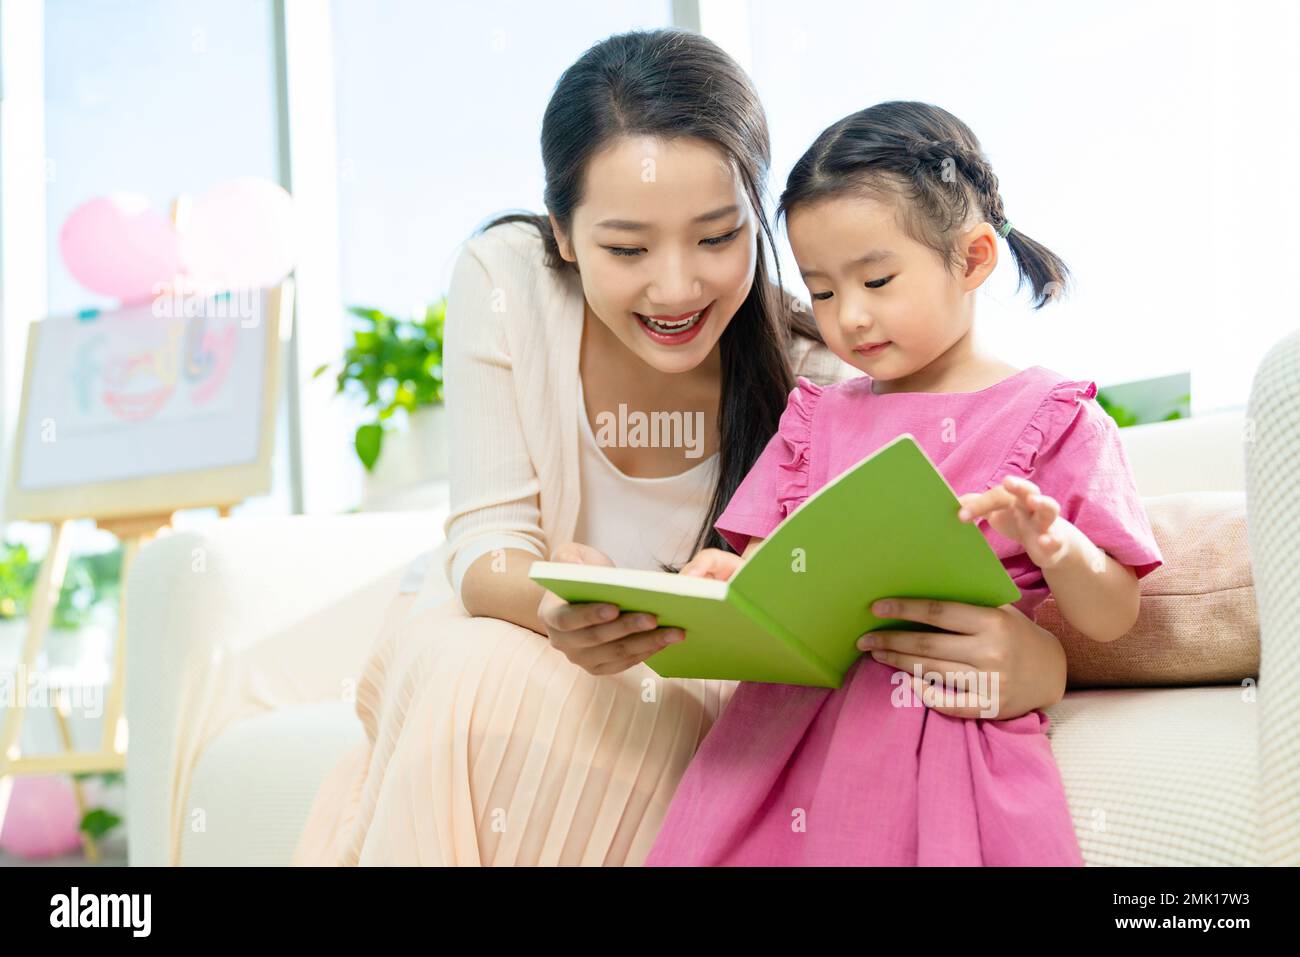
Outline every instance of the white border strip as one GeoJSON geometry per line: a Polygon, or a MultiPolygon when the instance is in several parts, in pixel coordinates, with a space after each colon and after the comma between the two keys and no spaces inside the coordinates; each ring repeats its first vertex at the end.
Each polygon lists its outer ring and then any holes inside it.
{"type": "MultiPolygon", "coordinates": [[[[1,455],[6,462],[12,451],[19,412],[28,326],[46,315],[48,309],[46,203],[47,181],[57,172],[45,156],[44,77],[44,0],[0,0],[0,420],[3,424],[1,455]]],[[[6,492],[0,482],[0,498],[6,492]]]]}

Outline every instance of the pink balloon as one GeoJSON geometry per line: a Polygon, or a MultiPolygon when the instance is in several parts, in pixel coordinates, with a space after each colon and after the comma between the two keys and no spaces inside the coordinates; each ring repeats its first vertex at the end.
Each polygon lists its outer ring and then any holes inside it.
{"type": "Polygon", "coordinates": [[[150,301],[157,284],[171,281],[181,267],[180,244],[169,218],[149,209],[147,199],[136,194],[116,193],[92,199],[78,206],[66,220],[59,234],[60,252],[70,273],[86,288],[129,304],[150,301]]]}
{"type": "Polygon", "coordinates": [[[79,826],[81,817],[71,783],[67,777],[59,775],[31,776],[20,775],[14,778],[11,797],[0,838],[0,849],[23,859],[35,860],[71,854],[82,848],[79,826]]]}
{"type": "Polygon", "coordinates": [[[293,268],[297,253],[297,224],[292,197],[279,185],[261,179],[246,177],[221,183],[193,201],[186,215],[178,222],[184,270],[198,286],[214,290],[261,288],[279,283],[293,268]]]}

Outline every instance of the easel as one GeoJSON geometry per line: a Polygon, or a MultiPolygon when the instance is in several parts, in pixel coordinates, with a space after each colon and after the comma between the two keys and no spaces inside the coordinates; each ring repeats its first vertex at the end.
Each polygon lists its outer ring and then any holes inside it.
{"type": "MultiPolygon", "coordinates": [[[[186,472],[183,483],[165,472],[120,480],[109,479],[51,482],[29,486],[19,480],[26,457],[42,446],[27,450],[26,436],[43,424],[33,417],[32,383],[41,335],[53,335],[69,341],[84,316],[55,317],[30,324],[20,412],[8,480],[6,519],[50,523],[53,535],[35,584],[12,707],[5,709],[0,734],[0,824],[2,828],[17,774],[96,773],[126,771],[127,729],[125,719],[126,585],[132,564],[143,544],[171,527],[175,511],[214,507],[227,519],[234,504],[270,491],[281,352],[281,329],[292,315],[293,279],[284,279],[279,285],[260,290],[252,327],[261,338],[261,405],[245,411],[257,419],[257,446],[254,458],[186,472]],[[62,746],[59,752],[43,755],[21,754],[21,730],[28,702],[30,676],[37,675],[38,655],[50,627],[67,571],[70,523],[79,519],[91,519],[118,538],[123,547],[116,640],[104,711],[101,740],[97,750],[76,751],[68,722],[70,708],[63,688],[54,689],[49,696],[62,746]]],[[[87,857],[94,862],[100,855],[93,839],[82,834],[87,857]]],[[[86,809],[80,782],[73,778],[74,792],[83,817],[86,809]]]]}
{"type": "MultiPolygon", "coordinates": [[[[62,744],[62,752],[48,755],[24,756],[21,752],[21,731],[28,704],[25,681],[16,682],[13,706],[7,710],[0,738],[0,825],[2,829],[15,778],[19,774],[86,773],[121,771],[125,769],[127,730],[123,712],[125,684],[126,586],[130,568],[142,545],[172,525],[172,513],[98,519],[95,524],[119,538],[123,547],[115,646],[99,749],[95,751],[76,751],[68,722],[70,708],[62,687],[54,690],[53,711],[62,744]]],[[[17,673],[20,679],[37,674],[37,661],[65,580],[69,555],[69,519],[52,522],[52,538],[34,587],[27,634],[17,673]]],[[[98,846],[90,835],[81,834],[88,861],[99,860],[98,846]]],[[[80,816],[84,817],[87,809],[80,782],[73,776],[73,788],[80,816]]],[[[229,517],[230,506],[218,506],[220,517],[229,517]]]]}

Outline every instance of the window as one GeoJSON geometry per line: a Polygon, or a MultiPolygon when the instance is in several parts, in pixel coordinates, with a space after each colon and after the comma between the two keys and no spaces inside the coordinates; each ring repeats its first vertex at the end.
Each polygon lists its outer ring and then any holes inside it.
{"type": "Polygon", "coordinates": [[[494,213],[511,207],[542,211],[543,174],[539,138],[545,108],[559,75],[589,46],[613,33],[669,26],[671,10],[668,0],[567,0],[563,5],[504,2],[433,4],[411,0],[378,4],[353,0],[334,0],[335,85],[338,107],[341,284],[344,304],[362,304],[408,314],[443,295],[460,244],[494,213]]]}
{"type": "MultiPolygon", "coordinates": [[[[272,0],[246,0],[237,4],[215,0],[101,0],[92,4],[70,0],[45,0],[46,247],[49,315],[60,315],[90,307],[112,308],[115,302],[83,288],[65,268],[58,247],[59,228],[74,209],[90,198],[122,190],[146,196],[152,208],[166,215],[174,198],[183,193],[196,195],[225,180],[248,175],[279,182],[279,165],[272,0]]],[[[280,403],[272,494],[239,507],[238,512],[290,512],[287,408],[280,403]]]]}

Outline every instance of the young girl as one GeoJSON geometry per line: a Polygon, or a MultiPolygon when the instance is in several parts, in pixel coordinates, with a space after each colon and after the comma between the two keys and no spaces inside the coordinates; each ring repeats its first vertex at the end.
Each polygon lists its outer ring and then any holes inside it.
{"type": "MultiPolygon", "coordinates": [[[[890,101],[853,114],[824,131],[791,172],[779,209],[827,346],[865,375],[822,388],[800,377],[774,435],[714,526],[744,557],[809,495],[884,443],[909,431],[959,495],[959,517],[978,524],[1022,593],[1014,607],[1028,616],[1051,593],[1069,623],[1096,641],[1111,641],[1129,630],[1137,617],[1140,578],[1163,564],[1112,419],[1094,402],[1095,382],[1070,379],[1040,365],[1017,370],[982,351],[974,332],[976,291],[997,265],[997,238],[1006,238],[1039,308],[1063,290],[1069,271],[1054,253],[1013,229],[1004,214],[996,180],[972,131],[952,114],[930,104],[890,101]]],[[[1083,865],[1042,710],[1002,720],[951,716],[928,706],[944,702],[877,651],[856,661],[839,689],[742,682],[697,752],[673,799],[646,865],[1083,865]]],[[[945,631],[960,631],[962,606],[915,601],[872,608],[878,616],[918,620],[930,605],[945,631]]],[[[682,572],[728,578],[744,558],[708,549],[682,572]]],[[[949,673],[961,672],[961,635],[933,637],[925,654],[949,673]]],[[[907,548],[901,541],[869,546],[907,548]]]]}

